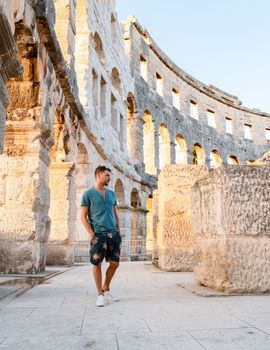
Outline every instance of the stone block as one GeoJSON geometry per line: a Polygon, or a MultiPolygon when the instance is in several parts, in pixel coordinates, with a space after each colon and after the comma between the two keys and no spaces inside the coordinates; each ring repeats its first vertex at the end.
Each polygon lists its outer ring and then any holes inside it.
{"type": "Polygon", "coordinates": [[[193,232],[196,237],[194,274],[197,281],[208,287],[224,292],[232,293],[239,292],[263,292],[270,291],[270,168],[265,166],[223,166],[211,172],[207,176],[195,183],[192,193],[192,226],[193,232]]]}
{"type": "Polygon", "coordinates": [[[158,222],[156,242],[153,251],[153,258],[155,262],[158,260],[158,267],[164,270],[171,271],[192,271],[193,267],[193,248],[195,244],[195,239],[191,229],[190,203],[191,189],[195,181],[208,174],[207,168],[203,166],[179,165],[169,165],[164,167],[159,177],[158,184],[159,182],[158,192],[155,196],[155,201],[159,201],[157,205],[154,201],[154,215],[157,216],[156,212],[158,211],[158,222]]]}

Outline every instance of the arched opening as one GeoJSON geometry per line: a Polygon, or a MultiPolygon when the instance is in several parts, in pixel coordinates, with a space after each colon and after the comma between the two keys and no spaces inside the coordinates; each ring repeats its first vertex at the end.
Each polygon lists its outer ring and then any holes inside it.
{"type": "Polygon", "coordinates": [[[144,123],[143,128],[143,135],[144,139],[143,146],[144,156],[145,172],[151,174],[156,174],[155,159],[155,144],[154,125],[152,116],[149,111],[145,111],[144,114],[143,119],[144,123]]]}
{"type": "Polygon", "coordinates": [[[69,155],[71,150],[70,133],[65,122],[65,118],[59,106],[56,112],[53,122],[52,129],[52,135],[54,143],[50,153],[51,159],[49,170],[50,205],[49,212],[49,216],[51,220],[51,230],[49,239],[46,245],[47,253],[46,262],[50,265],[72,264],[74,260],[74,247],[76,236],[76,215],[77,211],[76,202],[76,192],[74,172],[74,163],[68,161],[69,155]]]}
{"type": "Polygon", "coordinates": [[[95,31],[94,38],[94,47],[96,52],[99,59],[102,64],[105,64],[105,58],[104,54],[102,41],[98,33],[96,32],[95,31]]]}
{"type": "Polygon", "coordinates": [[[146,208],[148,212],[147,211],[146,218],[146,253],[149,260],[152,259],[153,243],[153,238],[154,240],[153,233],[153,199],[152,195],[149,195],[146,202],[146,208]]]}
{"type": "Polygon", "coordinates": [[[75,261],[80,262],[88,262],[88,254],[89,236],[84,227],[81,221],[81,212],[80,208],[82,195],[86,191],[89,186],[89,159],[87,150],[84,144],[78,142],[77,149],[76,177],[76,203],[77,207],[76,230],[76,236],[75,257],[75,261]]]}
{"type": "Polygon", "coordinates": [[[123,206],[125,203],[125,199],[123,185],[122,181],[119,179],[118,178],[115,184],[115,188],[114,190],[117,200],[117,202],[119,206],[123,206]]]}
{"type": "Polygon", "coordinates": [[[145,238],[146,224],[145,219],[146,217],[144,212],[141,207],[141,201],[138,190],[135,188],[131,191],[130,202],[131,209],[130,210],[130,256],[131,260],[139,260],[145,258],[145,238]]]}
{"type": "Polygon", "coordinates": [[[222,164],[222,159],[218,151],[216,150],[212,150],[210,154],[210,167],[212,168],[216,168],[222,164]]]}
{"type": "Polygon", "coordinates": [[[228,164],[231,165],[238,165],[239,163],[239,162],[236,156],[232,155],[228,157],[228,164]]]}
{"type": "Polygon", "coordinates": [[[119,73],[117,69],[117,68],[114,67],[112,70],[111,74],[112,84],[115,89],[118,93],[120,96],[121,94],[121,81],[119,73]]]}
{"type": "Polygon", "coordinates": [[[165,124],[161,124],[159,128],[159,169],[162,170],[163,166],[171,163],[170,146],[170,137],[169,132],[165,124]]]}
{"type": "Polygon", "coordinates": [[[131,193],[131,201],[130,203],[131,207],[135,208],[139,208],[141,206],[138,190],[135,188],[134,188],[131,193]]]}
{"type": "Polygon", "coordinates": [[[176,137],[175,148],[175,163],[178,164],[187,164],[187,147],[186,142],[182,135],[178,134],[176,137]]]}
{"type": "Polygon", "coordinates": [[[129,91],[127,98],[127,143],[128,151],[132,160],[136,163],[138,163],[140,159],[140,156],[142,159],[142,155],[140,154],[140,150],[141,150],[143,146],[143,142],[140,138],[139,133],[140,132],[138,122],[139,124],[138,118],[136,118],[137,114],[137,109],[135,101],[133,94],[129,91]]]}
{"type": "Polygon", "coordinates": [[[195,165],[204,165],[205,163],[205,153],[203,149],[200,144],[197,143],[196,142],[192,148],[192,163],[195,165]]]}
{"type": "Polygon", "coordinates": [[[111,35],[113,44],[115,42],[117,37],[116,32],[116,26],[117,24],[115,16],[112,12],[111,15],[111,35]]]}

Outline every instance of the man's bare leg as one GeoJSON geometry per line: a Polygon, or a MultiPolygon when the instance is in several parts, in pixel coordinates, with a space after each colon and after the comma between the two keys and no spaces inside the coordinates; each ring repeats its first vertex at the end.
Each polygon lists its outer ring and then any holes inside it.
{"type": "Polygon", "coordinates": [[[98,265],[93,265],[93,274],[96,285],[97,291],[98,291],[98,295],[102,295],[103,294],[102,289],[102,276],[101,263],[98,265]]]}
{"type": "Polygon", "coordinates": [[[110,284],[113,277],[116,271],[119,266],[119,263],[110,261],[110,263],[109,268],[108,266],[106,273],[106,277],[103,286],[103,291],[109,291],[110,289],[110,284]]]}

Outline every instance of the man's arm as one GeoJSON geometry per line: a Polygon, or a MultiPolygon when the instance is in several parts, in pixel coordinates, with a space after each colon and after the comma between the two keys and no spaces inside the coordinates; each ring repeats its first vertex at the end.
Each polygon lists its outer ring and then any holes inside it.
{"type": "Polygon", "coordinates": [[[119,217],[115,206],[114,208],[114,213],[116,220],[116,226],[119,231],[120,236],[121,235],[120,230],[120,222],[119,217]]]}
{"type": "Polygon", "coordinates": [[[86,206],[81,206],[81,220],[83,224],[91,238],[94,236],[94,232],[89,222],[88,221],[87,217],[88,211],[88,207],[86,206]]]}

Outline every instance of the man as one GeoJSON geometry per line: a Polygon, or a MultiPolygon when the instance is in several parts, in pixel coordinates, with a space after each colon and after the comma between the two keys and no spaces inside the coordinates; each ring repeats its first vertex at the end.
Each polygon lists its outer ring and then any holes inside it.
{"type": "Polygon", "coordinates": [[[120,233],[119,218],[116,211],[116,198],[114,192],[104,187],[109,184],[111,177],[111,170],[104,166],[98,166],[95,171],[95,186],[85,191],[82,197],[81,206],[81,219],[84,226],[91,237],[90,250],[90,261],[93,265],[93,274],[97,289],[98,295],[96,305],[100,307],[104,306],[106,301],[112,300],[117,301],[119,300],[110,293],[110,284],[115,272],[119,265],[120,252],[122,239],[120,233]],[[104,256],[109,263],[104,282],[102,286],[102,273],[101,266],[104,256]]]}

